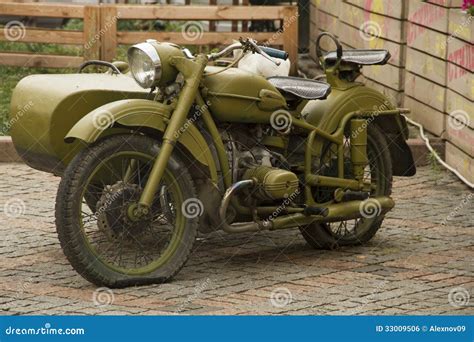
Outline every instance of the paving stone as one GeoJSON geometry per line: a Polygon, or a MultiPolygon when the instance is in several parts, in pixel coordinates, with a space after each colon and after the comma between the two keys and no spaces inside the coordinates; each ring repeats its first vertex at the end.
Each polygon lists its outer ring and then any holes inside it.
{"type": "Polygon", "coordinates": [[[380,315],[419,314],[473,315],[473,305],[458,308],[450,305],[448,295],[452,289],[462,288],[474,298],[474,246],[474,218],[472,212],[473,203],[461,204],[470,191],[448,172],[433,171],[430,167],[419,168],[416,176],[409,178],[394,177],[393,196],[397,205],[387,216],[382,227],[372,241],[362,246],[347,247],[332,251],[316,251],[305,243],[298,230],[276,231],[257,234],[229,234],[217,232],[199,238],[187,264],[170,283],[115,290],[113,303],[104,307],[94,305],[92,296],[96,288],[73,271],[61,250],[54,227],[54,204],[59,178],[33,170],[22,164],[0,164],[0,297],[0,314],[9,315],[37,314],[54,315],[64,314],[81,315],[242,315],[254,314],[319,315],[380,315]],[[24,213],[17,217],[7,217],[4,211],[4,204],[12,198],[22,200],[25,204],[24,213]],[[275,293],[286,295],[288,300],[274,304],[272,297],[275,293]]]}

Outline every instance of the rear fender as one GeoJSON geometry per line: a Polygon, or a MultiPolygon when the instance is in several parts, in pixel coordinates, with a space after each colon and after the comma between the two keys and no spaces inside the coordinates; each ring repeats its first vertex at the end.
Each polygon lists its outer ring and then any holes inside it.
{"type": "MultiPolygon", "coordinates": [[[[160,132],[160,136],[165,130],[172,111],[171,107],[155,101],[139,99],[132,99],[130,100],[122,100],[109,103],[97,108],[89,113],[76,123],[68,133],[65,138],[65,143],[70,143],[77,139],[89,144],[93,143],[103,136],[108,134],[112,134],[117,127],[122,128],[139,129],[145,132],[160,132]]],[[[208,169],[212,182],[218,184],[217,169],[213,156],[209,147],[206,141],[200,132],[193,123],[188,120],[179,132],[175,132],[179,136],[178,143],[184,147],[185,153],[190,155],[201,164],[208,169]]]]}
{"type": "MultiPolygon", "coordinates": [[[[376,90],[367,87],[359,83],[356,83],[351,86],[344,88],[333,87],[331,93],[326,100],[319,100],[309,101],[302,111],[302,115],[307,122],[323,130],[331,133],[335,132],[343,118],[350,113],[356,111],[377,111],[397,109],[388,98],[376,90]]],[[[408,129],[405,118],[400,115],[396,114],[394,115],[384,115],[376,116],[368,119],[379,127],[386,135],[392,161],[393,171],[393,175],[398,176],[410,176],[414,175],[416,171],[411,151],[406,142],[408,138],[408,129]]]]}

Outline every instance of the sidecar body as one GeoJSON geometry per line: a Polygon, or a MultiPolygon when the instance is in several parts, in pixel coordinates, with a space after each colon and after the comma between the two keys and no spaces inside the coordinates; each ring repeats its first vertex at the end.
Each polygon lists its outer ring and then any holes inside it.
{"type": "Polygon", "coordinates": [[[12,95],[10,117],[10,133],[16,149],[23,160],[33,168],[60,175],[67,164],[82,146],[79,141],[69,144],[64,143],[64,138],[71,128],[85,115],[95,109],[107,103],[119,100],[137,98],[147,98],[148,91],[139,87],[129,74],[122,74],[99,73],[95,74],[59,74],[37,75],[28,76],[20,81],[14,90],[12,95]]]}

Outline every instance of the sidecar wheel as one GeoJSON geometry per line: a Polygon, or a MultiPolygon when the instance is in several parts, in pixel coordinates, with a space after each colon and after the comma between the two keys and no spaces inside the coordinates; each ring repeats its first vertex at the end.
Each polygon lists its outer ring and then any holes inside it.
{"type": "MultiPolygon", "coordinates": [[[[299,227],[302,235],[309,245],[316,249],[335,249],[341,246],[358,245],[368,242],[376,233],[381,226],[384,218],[383,215],[370,218],[363,218],[354,220],[326,223],[314,223],[304,227],[299,227]]],[[[392,166],[390,154],[387,142],[383,134],[377,126],[373,125],[369,125],[367,130],[368,132],[368,144],[367,149],[369,165],[366,169],[366,176],[370,181],[373,189],[369,196],[388,196],[391,194],[392,182],[392,166]]],[[[350,178],[350,161],[348,165],[348,170],[345,170],[346,177],[350,178]]],[[[328,193],[333,193],[334,189],[325,189],[328,193]]],[[[331,150],[329,147],[326,152],[331,150]]]]}
{"type": "Polygon", "coordinates": [[[138,220],[129,219],[129,207],[138,201],[154,161],[160,150],[160,144],[154,139],[141,135],[116,135],[100,141],[80,152],[67,167],[59,186],[56,203],[56,226],[61,246],[67,258],[75,270],[87,280],[99,286],[105,286],[114,288],[164,282],[170,279],[182,268],[191,252],[197,233],[199,216],[202,212],[192,179],[186,166],[175,152],[171,157],[148,215],[138,220]],[[186,208],[187,203],[197,203],[197,208],[186,208]],[[90,197],[98,198],[95,204],[91,203],[90,197]],[[96,188],[97,193],[90,194],[96,188]]]}

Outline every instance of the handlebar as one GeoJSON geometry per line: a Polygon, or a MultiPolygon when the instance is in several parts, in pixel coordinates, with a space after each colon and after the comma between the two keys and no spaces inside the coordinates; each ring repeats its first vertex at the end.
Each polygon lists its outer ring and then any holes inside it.
{"type": "Polygon", "coordinates": [[[289,56],[289,54],[285,51],[268,47],[263,46],[259,46],[261,50],[271,57],[280,59],[285,60],[287,60],[289,56]]]}
{"type": "Polygon", "coordinates": [[[230,53],[234,50],[243,48],[243,46],[239,41],[238,43],[234,43],[228,46],[222,50],[218,52],[209,54],[208,57],[209,60],[212,61],[219,59],[230,53]]]}
{"type": "Polygon", "coordinates": [[[241,49],[245,51],[251,51],[254,53],[258,53],[275,64],[276,66],[280,65],[280,61],[275,60],[272,58],[276,58],[286,60],[288,57],[288,53],[284,51],[272,48],[257,45],[253,39],[248,38],[245,40],[240,39],[240,42],[231,44],[222,50],[218,52],[214,53],[208,55],[208,60],[212,61],[216,60],[225,56],[237,49],[241,49]]]}

